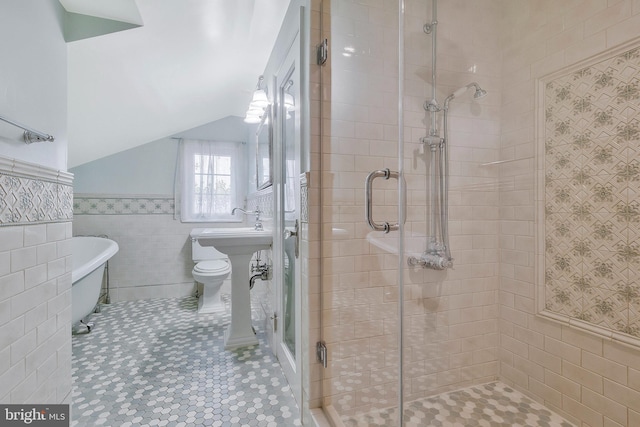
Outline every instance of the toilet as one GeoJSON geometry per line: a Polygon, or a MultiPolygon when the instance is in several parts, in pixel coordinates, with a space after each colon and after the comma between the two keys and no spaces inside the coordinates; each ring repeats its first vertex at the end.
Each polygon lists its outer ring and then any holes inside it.
{"type": "Polygon", "coordinates": [[[192,271],[193,278],[197,283],[202,284],[203,291],[199,294],[198,307],[198,313],[211,313],[224,310],[224,305],[220,298],[220,290],[225,280],[229,275],[231,271],[231,265],[227,256],[211,246],[202,247],[192,233],[192,260],[196,263],[192,271]]]}

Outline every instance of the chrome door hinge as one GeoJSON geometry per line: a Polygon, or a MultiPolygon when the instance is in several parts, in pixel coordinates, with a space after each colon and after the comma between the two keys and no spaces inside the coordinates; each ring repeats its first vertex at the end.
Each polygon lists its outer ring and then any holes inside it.
{"type": "Polygon", "coordinates": [[[270,317],[270,319],[272,322],[273,332],[276,332],[277,330],[278,322],[277,324],[278,318],[278,317],[276,313],[272,313],[274,314],[270,317]]]}
{"type": "Polygon", "coordinates": [[[328,39],[325,38],[321,43],[317,45],[317,65],[321,66],[325,64],[328,58],[328,39]]]}
{"type": "Polygon", "coordinates": [[[322,363],[324,368],[327,368],[328,359],[327,354],[328,356],[327,350],[328,352],[326,345],[324,341],[319,341],[316,345],[316,351],[317,361],[321,363],[322,363]]]}

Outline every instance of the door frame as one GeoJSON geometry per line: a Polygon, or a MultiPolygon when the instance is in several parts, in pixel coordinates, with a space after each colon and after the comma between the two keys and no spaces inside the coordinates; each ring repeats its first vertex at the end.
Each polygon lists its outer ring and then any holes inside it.
{"type": "MultiPolygon", "coordinates": [[[[301,101],[300,97],[303,92],[303,68],[301,63],[300,28],[298,27],[284,59],[273,79],[273,87],[275,91],[273,115],[274,135],[274,197],[275,201],[274,242],[274,293],[273,297],[274,317],[273,350],[279,361],[298,406],[302,409],[302,374],[305,361],[302,357],[302,297],[301,256],[294,257],[295,267],[294,284],[295,288],[294,311],[295,333],[295,355],[290,352],[284,340],[284,309],[283,305],[284,293],[284,252],[286,243],[284,233],[293,230],[294,222],[301,224],[300,180],[302,132],[301,101]],[[294,185],[293,184],[295,209],[291,212],[286,212],[284,188],[286,177],[286,158],[287,152],[283,144],[285,131],[286,113],[284,105],[283,90],[290,80],[294,81],[296,108],[294,133],[295,139],[293,144],[295,165],[293,173],[294,185]]],[[[288,239],[301,239],[299,235],[288,239]]]]}

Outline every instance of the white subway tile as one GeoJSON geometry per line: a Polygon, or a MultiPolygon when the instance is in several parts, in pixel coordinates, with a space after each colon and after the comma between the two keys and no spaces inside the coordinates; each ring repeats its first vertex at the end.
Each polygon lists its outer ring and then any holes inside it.
{"type": "Polygon", "coordinates": [[[18,272],[27,268],[35,266],[37,263],[37,252],[35,247],[29,247],[25,248],[16,249],[11,251],[11,272],[18,272]]]}
{"type": "Polygon", "coordinates": [[[8,251],[13,250],[24,247],[24,227],[17,226],[15,227],[0,227],[0,252],[8,251]]]}
{"type": "Polygon", "coordinates": [[[24,227],[24,246],[31,246],[40,245],[46,243],[47,239],[47,233],[46,235],[47,228],[47,224],[40,224],[36,225],[32,225],[24,227]]]}
{"type": "Polygon", "coordinates": [[[11,364],[13,365],[25,359],[26,355],[35,349],[37,345],[36,336],[36,331],[31,331],[16,340],[11,344],[11,364]]]}
{"type": "Polygon", "coordinates": [[[51,242],[63,240],[67,238],[68,230],[71,224],[63,223],[52,223],[46,225],[46,234],[47,242],[51,242]]]}
{"type": "Polygon", "coordinates": [[[4,252],[0,252],[0,277],[4,276],[10,273],[11,271],[11,258],[9,250],[4,252]]]}
{"type": "Polygon", "coordinates": [[[21,293],[25,288],[24,279],[24,275],[21,271],[19,272],[2,276],[0,276],[0,301],[3,301],[21,293]]]}

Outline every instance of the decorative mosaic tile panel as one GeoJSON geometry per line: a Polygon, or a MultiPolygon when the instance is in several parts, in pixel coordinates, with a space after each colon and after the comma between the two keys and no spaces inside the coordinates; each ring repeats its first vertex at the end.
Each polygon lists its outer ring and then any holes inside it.
{"type": "Polygon", "coordinates": [[[268,187],[268,188],[252,194],[247,198],[247,208],[250,210],[255,210],[258,206],[262,212],[262,218],[272,218],[274,214],[273,209],[274,204],[274,200],[273,187],[268,187]]]}
{"type": "Polygon", "coordinates": [[[20,176],[14,176],[10,174],[0,173],[0,225],[13,225],[30,224],[44,222],[53,222],[66,221],[72,218],[71,200],[73,191],[71,186],[36,178],[20,176]]]}
{"type": "Polygon", "coordinates": [[[637,314],[640,306],[640,169],[640,48],[635,48],[546,82],[545,90],[545,153],[544,158],[545,180],[545,256],[544,304],[547,311],[589,323],[603,329],[640,337],[640,318],[637,314]]]}
{"type": "Polygon", "coordinates": [[[114,197],[110,198],[104,197],[75,197],[73,204],[73,210],[75,215],[127,215],[174,214],[175,210],[174,198],[160,198],[138,197],[126,198],[128,197],[114,197]]]}
{"type": "MultiPolygon", "coordinates": [[[[517,391],[500,382],[496,382],[467,388],[407,403],[404,412],[404,425],[408,427],[438,426],[491,427],[511,427],[515,426],[530,427],[575,427],[571,423],[517,391]]],[[[343,419],[345,426],[350,427],[389,427],[397,425],[398,421],[397,408],[381,410],[366,414],[343,419]]]]}
{"type": "Polygon", "coordinates": [[[254,321],[260,344],[229,351],[224,350],[224,330],[230,319],[229,302],[225,304],[227,309],[218,313],[198,314],[196,297],[170,299],[155,299],[120,302],[104,306],[101,312],[92,315],[90,319],[95,325],[90,334],[73,336],[72,345],[72,426],[126,426],[130,427],[157,426],[261,426],[265,427],[300,426],[299,411],[277,359],[267,345],[263,332],[254,321]]]}

